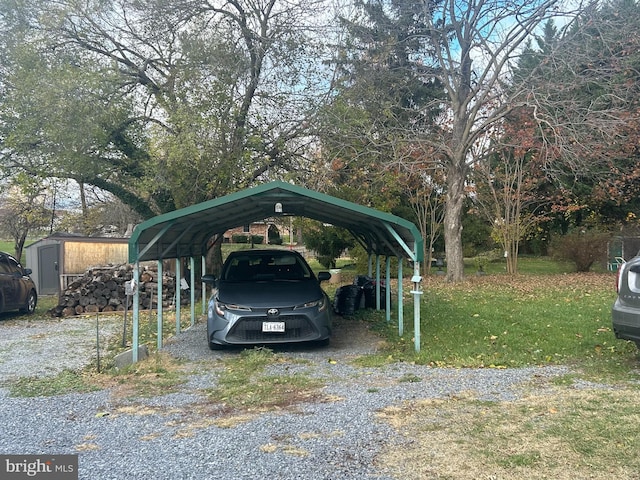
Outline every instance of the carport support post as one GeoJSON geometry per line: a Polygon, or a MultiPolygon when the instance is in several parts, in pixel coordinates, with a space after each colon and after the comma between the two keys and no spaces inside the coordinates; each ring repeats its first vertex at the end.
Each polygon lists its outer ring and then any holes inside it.
{"type": "Polygon", "coordinates": [[[397,257],[398,265],[398,293],[397,297],[398,309],[398,327],[399,335],[401,338],[404,332],[403,311],[403,257],[397,257]]]}
{"type": "Polygon", "coordinates": [[[412,278],[413,288],[411,292],[414,298],[414,343],[416,352],[420,352],[420,304],[422,292],[420,283],[422,279],[420,275],[420,261],[414,261],[414,274],[412,278]]]}
{"type": "Polygon", "coordinates": [[[194,271],[195,261],[194,257],[190,257],[190,300],[191,326],[193,327],[195,323],[195,290],[194,286],[195,282],[195,273],[194,271]]]}
{"type": "Polygon", "coordinates": [[[176,335],[181,332],[181,291],[182,287],[181,280],[181,259],[176,257],[175,263],[176,277],[175,284],[176,282],[175,291],[175,300],[176,330],[176,335]]]}
{"type": "Polygon", "coordinates": [[[376,255],[376,309],[378,312],[381,308],[380,293],[381,293],[380,282],[381,277],[380,276],[381,264],[380,255],[376,255]]]}
{"type": "Polygon", "coordinates": [[[391,257],[386,255],[386,267],[385,290],[385,306],[386,320],[388,324],[391,319],[391,304],[390,297],[391,293],[390,282],[390,267],[391,257]]]}
{"type": "MultiPolygon", "coordinates": [[[[163,345],[163,296],[162,292],[163,288],[163,262],[161,258],[157,262],[158,277],[157,280],[157,349],[160,350],[163,345]]],[[[149,307],[152,308],[152,305],[149,307]]]]}
{"type": "Polygon", "coordinates": [[[137,288],[139,280],[139,262],[134,263],[133,276],[133,315],[132,338],[132,362],[135,363],[138,361],[139,340],[139,289],[137,288]]]}
{"type": "MultiPolygon", "coordinates": [[[[201,282],[201,291],[202,311],[202,315],[204,315],[206,311],[207,304],[206,299],[206,284],[203,282],[201,282]]],[[[202,255],[201,260],[201,272],[202,272],[201,276],[205,274],[206,272],[206,257],[202,255]]]]}

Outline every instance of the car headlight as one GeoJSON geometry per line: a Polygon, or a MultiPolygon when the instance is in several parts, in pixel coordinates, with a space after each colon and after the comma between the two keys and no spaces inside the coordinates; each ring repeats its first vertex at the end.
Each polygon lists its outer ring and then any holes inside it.
{"type": "Polygon", "coordinates": [[[214,307],[217,314],[223,317],[227,310],[244,311],[251,311],[250,307],[240,305],[224,303],[217,300],[214,303],[214,307]]]}
{"type": "Polygon", "coordinates": [[[323,296],[321,299],[296,306],[295,309],[310,308],[314,307],[318,308],[319,313],[320,312],[327,308],[327,304],[326,300],[323,296]]]}

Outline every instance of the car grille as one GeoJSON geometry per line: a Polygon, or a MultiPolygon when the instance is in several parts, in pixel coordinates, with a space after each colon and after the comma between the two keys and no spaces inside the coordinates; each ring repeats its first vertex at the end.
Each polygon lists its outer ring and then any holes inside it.
{"type": "Polygon", "coordinates": [[[299,341],[309,339],[313,339],[317,336],[317,331],[307,317],[300,315],[295,316],[282,316],[275,318],[265,316],[263,317],[240,318],[230,330],[227,336],[227,340],[231,342],[248,342],[299,341]],[[265,321],[274,321],[285,322],[285,333],[266,333],[262,332],[262,323],[265,321]]]}

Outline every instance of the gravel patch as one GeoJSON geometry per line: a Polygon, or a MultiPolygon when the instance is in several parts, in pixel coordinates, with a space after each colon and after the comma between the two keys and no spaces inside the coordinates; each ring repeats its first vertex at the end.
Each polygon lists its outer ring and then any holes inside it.
{"type": "Polygon", "coordinates": [[[87,316],[39,320],[22,319],[10,320],[0,320],[0,383],[15,378],[37,376],[53,376],[66,369],[73,370],[80,369],[95,361],[97,356],[97,340],[104,342],[122,327],[122,318],[101,316],[96,327],[96,318],[87,316]]]}
{"type": "MultiPolygon", "coordinates": [[[[484,400],[511,400],[517,398],[532,380],[544,380],[567,372],[562,368],[490,369],[444,369],[406,364],[394,364],[379,368],[358,368],[350,362],[353,357],[376,351],[378,339],[357,321],[342,320],[337,327],[330,347],[289,347],[276,350],[293,361],[270,366],[270,373],[299,371],[322,378],[326,384],[324,400],[265,413],[254,412],[232,419],[229,424],[220,424],[221,413],[208,403],[200,390],[215,385],[215,375],[211,368],[216,361],[238,354],[235,350],[216,352],[209,351],[205,339],[205,324],[197,324],[166,343],[165,351],[200,368],[178,392],[155,397],[123,401],[107,389],[92,393],[33,398],[10,398],[6,389],[0,388],[0,454],[79,454],[79,479],[202,479],[207,478],[244,479],[365,479],[392,480],[376,468],[376,457],[385,446],[401,441],[391,427],[377,419],[377,412],[386,407],[417,399],[452,397],[470,392],[484,400]]],[[[95,353],[95,320],[85,318],[46,322],[0,322],[0,385],[9,379],[25,375],[52,375],[64,368],[77,368],[90,362],[95,353]],[[74,346],[72,355],[69,351],[69,341],[74,346]]],[[[110,328],[117,331],[117,321],[110,328]]]]}

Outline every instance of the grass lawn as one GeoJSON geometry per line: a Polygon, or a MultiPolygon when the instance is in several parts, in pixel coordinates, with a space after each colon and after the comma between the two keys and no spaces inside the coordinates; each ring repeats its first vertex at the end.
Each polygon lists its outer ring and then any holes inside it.
{"type": "Polygon", "coordinates": [[[416,354],[414,347],[412,298],[406,293],[404,315],[405,335],[398,337],[396,312],[392,312],[392,322],[386,323],[381,312],[358,314],[367,316],[386,340],[384,352],[364,360],[372,363],[401,360],[437,366],[495,368],[567,364],[574,366],[593,378],[624,376],[634,369],[637,358],[635,345],[615,339],[611,327],[610,309],[615,298],[615,277],[614,273],[594,274],[573,274],[548,275],[490,275],[479,277],[474,276],[459,284],[447,284],[442,277],[431,276],[424,279],[424,291],[421,307],[421,350],[416,354]]]}

